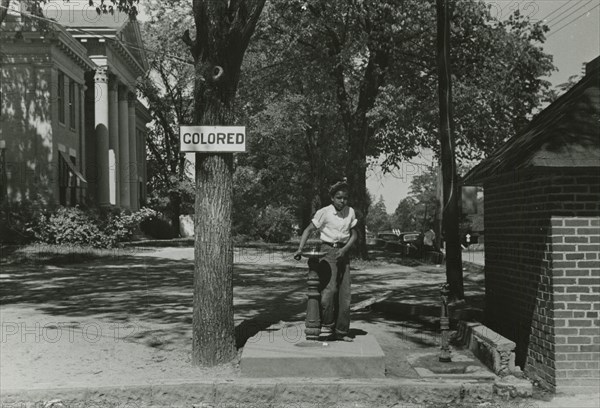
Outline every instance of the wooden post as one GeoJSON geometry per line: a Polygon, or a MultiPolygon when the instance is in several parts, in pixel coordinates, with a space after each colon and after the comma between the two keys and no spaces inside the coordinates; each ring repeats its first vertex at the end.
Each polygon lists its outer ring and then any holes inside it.
{"type": "Polygon", "coordinates": [[[443,180],[443,198],[442,217],[446,256],[446,271],[447,281],[450,286],[450,295],[453,300],[464,299],[461,252],[459,232],[458,185],[458,180],[455,160],[454,131],[451,84],[450,63],[450,21],[449,0],[437,0],[437,41],[439,80],[439,96],[440,118],[439,131],[441,156],[441,164],[443,180]]]}

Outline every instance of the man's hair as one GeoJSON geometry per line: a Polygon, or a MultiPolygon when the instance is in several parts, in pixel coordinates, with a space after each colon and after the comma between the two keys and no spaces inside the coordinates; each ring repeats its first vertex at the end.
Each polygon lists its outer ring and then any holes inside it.
{"type": "Polygon", "coordinates": [[[329,189],[329,193],[330,197],[332,197],[339,191],[344,191],[348,192],[349,191],[349,187],[345,180],[344,180],[337,182],[330,187],[329,189]]]}

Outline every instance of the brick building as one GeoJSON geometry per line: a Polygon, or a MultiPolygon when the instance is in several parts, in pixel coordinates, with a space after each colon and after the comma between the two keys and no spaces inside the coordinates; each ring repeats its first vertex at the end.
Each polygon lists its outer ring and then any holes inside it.
{"type": "Polygon", "coordinates": [[[571,89],[534,118],[526,130],[508,141],[493,154],[468,173],[463,182],[467,185],[479,185],[484,187],[485,273],[486,294],[485,305],[485,325],[517,343],[516,362],[531,377],[557,392],[588,391],[597,392],[600,388],[600,96],[600,57],[588,64],[584,78],[571,89]]]}
{"type": "Polygon", "coordinates": [[[114,206],[136,210],[144,202],[146,193],[145,144],[146,124],[150,119],[147,109],[139,102],[136,93],[137,78],[145,74],[148,69],[138,24],[123,14],[97,15],[95,8],[75,2],[67,3],[46,3],[45,14],[55,20],[46,27],[32,25],[15,13],[8,14],[0,32],[0,77],[1,81],[0,138],[1,173],[0,182],[0,199],[9,201],[38,200],[43,203],[70,206],[79,204],[114,206]]]}

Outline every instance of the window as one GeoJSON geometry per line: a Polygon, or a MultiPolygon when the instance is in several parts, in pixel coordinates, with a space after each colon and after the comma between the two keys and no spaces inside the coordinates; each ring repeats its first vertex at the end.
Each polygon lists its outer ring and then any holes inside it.
{"type": "Polygon", "coordinates": [[[59,118],[58,118],[60,123],[65,123],[65,116],[64,83],[65,78],[63,73],[59,71],[58,77],[57,96],[58,112],[59,118]]]}
{"type": "Polygon", "coordinates": [[[73,80],[69,80],[69,97],[68,101],[69,107],[69,123],[70,129],[75,129],[76,125],[75,116],[75,83],[73,80]]]}
{"type": "Polygon", "coordinates": [[[65,152],[59,151],[59,204],[65,206],[73,206],[82,201],[87,183],[83,176],[76,167],[76,157],[67,155],[65,152]]]}
{"type": "MultiPolygon", "coordinates": [[[[69,185],[70,205],[73,206],[77,204],[77,176],[74,172],[69,172],[69,178],[70,176],[69,185]]],[[[70,156],[71,163],[75,166],[76,166],[76,159],[74,156],[70,156]]]]}
{"type": "Polygon", "coordinates": [[[6,197],[7,189],[6,164],[5,155],[5,142],[0,140],[0,202],[4,201],[6,197]]]}
{"type": "Polygon", "coordinates": [[[67,192],[69,180],[69,169],[67,164],[62,154],[59,157],[59,164],[58,168],[59,172],[59,204],[63,206],[67,206],[67,192]]]}

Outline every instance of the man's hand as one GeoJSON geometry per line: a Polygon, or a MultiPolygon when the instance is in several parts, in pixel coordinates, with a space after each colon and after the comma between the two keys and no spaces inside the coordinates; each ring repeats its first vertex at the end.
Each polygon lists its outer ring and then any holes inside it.
{"type": "Polygon", "coordinates": [[[343,258],[346,254],[346,250],[342,248],[337,250],[336,259],[338,259],[343,258]]]}

